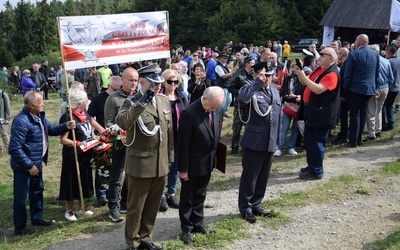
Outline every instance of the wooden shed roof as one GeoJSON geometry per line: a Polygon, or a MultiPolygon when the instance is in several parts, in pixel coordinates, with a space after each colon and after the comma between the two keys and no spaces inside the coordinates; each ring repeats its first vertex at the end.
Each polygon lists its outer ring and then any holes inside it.
{"type": "Polygon", "coordinates": [[[374,0],[334,0],[326,13],[320,23],[321,26],[342,27],[351,28],[374,29],[389,29],[389,20],[392,0],[382,0],[378,1],[374,0]]]}

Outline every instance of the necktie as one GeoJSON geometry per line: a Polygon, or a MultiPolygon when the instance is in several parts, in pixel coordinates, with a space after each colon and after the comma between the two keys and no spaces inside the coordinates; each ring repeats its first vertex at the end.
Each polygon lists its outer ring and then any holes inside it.
{"type": "Polygon", "coordinates": [[[270,104],[272,103],[272,94],[271,90],[269,86],[267,86],[266,88],[265,86],[265,91],[267,95],[269,105],[270,104]]]}
{"type": "Polygon", "coordinates": [[[209,112],[208,115],[209,124],[211,128],[212,130],[213,128],[213,123],[212,116],[212,112],[209,112]]]}

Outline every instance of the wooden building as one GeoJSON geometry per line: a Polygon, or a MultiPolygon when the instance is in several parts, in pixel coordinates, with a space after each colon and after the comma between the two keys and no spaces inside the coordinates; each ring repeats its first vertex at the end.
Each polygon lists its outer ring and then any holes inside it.
{"type": "MultiPolygon", "coordinates": [[[[358,35],[364,33],[368,35],[370,39],[370,44],[376,43],[377,44],[386,42],[385,37],[388,33],[390,14],[392,0],[382,0],[378,1],[374,0],[334,0],[326,13],[320,23],[321,26],[324,26],[323,42],[325,45],[329,45],[331,41],[340,37],[342,42],[347,41],[353,43],[358,35]]],[[[390,42],[397,37],[398,33],[390,33],[390,42]]]]}

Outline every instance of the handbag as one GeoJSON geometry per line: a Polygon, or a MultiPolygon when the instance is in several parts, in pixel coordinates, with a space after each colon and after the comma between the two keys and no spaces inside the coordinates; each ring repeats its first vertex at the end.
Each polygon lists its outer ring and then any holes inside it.
{"type": "Polygon", "coordinates": [[[297,103],[285,102],[283,109],[283,112],[287,115],[292,118],[297,118],[299,106],[297,103]]]}

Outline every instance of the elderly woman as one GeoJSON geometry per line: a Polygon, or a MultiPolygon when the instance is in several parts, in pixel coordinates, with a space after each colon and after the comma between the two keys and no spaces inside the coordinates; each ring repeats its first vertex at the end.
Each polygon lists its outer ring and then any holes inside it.
{"type": "Polygon", "coordinates": [[[188,71],[188,67],[187,62],[186,62],[182,60],[183,61],[181,61],[177,63],[179,70],[181,81],[181,86],[180,86],[182,90],[186,93],[188,93],[187,88],[188,90],[188,86],[189,76],[187,73],[188,71]]]}
{"type": "Polygon", "coordinates": [[[21,81],[22,94],[24,97],[26,93],[30,91],[35,90],[36,86],[36,85],[32,80],[30,77],[30,71],[27,69],[26,68],[23,72],[22,80],[21,81]]]}
{"type": "Polygon", "coordinates": [[[188,104],[187,96],[178,89],[180,78],[179,73],[175,70],[168,69],[163,72],[162,76],[165,80],[163,88],[161,91],[167,96],[170,101],[171,107],[171,111],[173,123],[174,141],[175,142],[174,147],[174,162],[170,166],[169,172],[167,178],[167,189],[166,198],[163,194],[162,200],[160,206],[160,211],[166,211],[168,208],[168,206],[174,208],[179,208],[179,203],[175,197],[175,192],[178,179],[178,168],[177,164],[178,154],[177,134],[180,114],[182,110],[186,108],[188,104]]]}
{"type": "Polygon", "coordinates": [[[206,75],[204,67],[200,64],[196,64],[193,69],[194,75],[189,81],[188,85],[188,92],[190,95],[190,103],[192,103],[198,99],[202,96],[205,89],[210,85],[207,81],[206,79],[206,75]]]}
{"type": "MultiPolygon", "coordinates": [[[[88,103],[88,98],[86,92],[78,89],[71,89],[69,93],[70,97],[70,107],[72,110],[72,118],[76,123],[75,134],[76,140],[75,144],[77,149],[81,186],[82,186],[83,198],[88,198],[92,197],[94,193],[92,173],[90,162],[92,150],[85,150],[86,145],[95,138],[92,127],[92,118],[87,114],[86,110],[88,103]]],[[[66,201],[66,207],[65,218],[70,221],[75,221],[80,216],[84,214],[87,216],[93,215],[93,212],[81,207],[81,203],[78,202],[76,214],[73,211],[73,202],[80,199],[80,195],[74,153],[74,143],[71,132],[66,132],[60,136],[60,141],[63,145],[62,156],[62,168],[61,175],[59,199],[66,201]]],[[[68,111],[61,117],[60,122],[63,123],[70,120],[70,115],[68,111]]]]}

